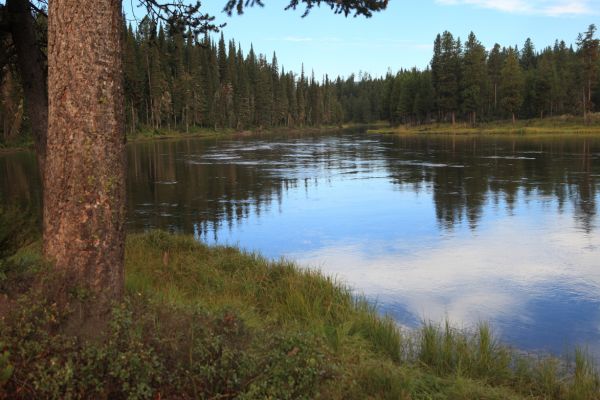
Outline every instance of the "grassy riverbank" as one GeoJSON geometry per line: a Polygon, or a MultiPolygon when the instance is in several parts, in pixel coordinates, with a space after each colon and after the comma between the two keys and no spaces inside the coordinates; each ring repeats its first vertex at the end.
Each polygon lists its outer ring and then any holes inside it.
{"type": "Polygon", "coordinates": [[[159,139],[184,138],[192,138],[196,137],[207,138],[238,138],[279,133],[299,134],[306,133],[317,133],[337,130],[354,126],[354,125],[335,126],[331,126],[284,128],[254,129],[245,130],[225,129],[217,129],[194,127],[187,131],[183,131],[163,129],[157,130],[145,129],[132,134],[127,135],[128,142],[134,142],[159,139]]]}
{"type": "MultiPolygon", "coordinates": [[[[334,131],[341,129],[358,128],[368,128],[367,133],[394,134],[453,134],[464,135],[475,134],[498,135],[502,134],[533,135],[580,134],[600,134],[600,113],[591,115],[589,124],[584,122],[582,117],[569,116],[551,117],[543,119],[517,120],[514,124],[510,121],[500,121],[480,123],[475,126],[460,122],[453,125],[449,123],[440,123],[417,125],[402,125],[394,127],[387,126],[386,121],[379,121],[367,124],[348,123],[341,126],[304,127],[237,130],[231,129],[192,127],[187,131],[144,128],[133,133],[127,132],[127,142],[134,142],[164,139],[189,138],[211,138],[220,139],[239,138],[263,135],[287,133],[292,134],[307,134],[334,131]]],[[[7,143],[0,142],[0,154],[5,153],[33,149],[33,140],[28,136],[24,136],[7,143]]]]}
{"type": "Polygon", "coordinates": [[[458,331],[448,326],[426,325],[417,332],[401,331],[392,320],[379,316],[374,307],[332,278],[301,269],[288,261],[272,261],[228,247],[209,247],[198,243],[191,237],[157,231],[129,236],[126,247],[126,300],[116,305],[106,333],[99,339],[86,342],[76,338],[67,320],[86,303],[85,293],[70,293],[77,307],[59,306],[48,302],[36,281],[52,282],[52,275],[39,256],[39,242],[28,221],[6,213],[0,216],[11,223],[0,224],[0,317],[0,398],[99,398],[316,399],[598,399],[599,379],[590,362],[579,352],[572,363],[546,358],[525,357],[499,344],[485,324],[473,332],[458,331]]]}
{"type": "Polygon", "coordinates": [[[566,116],[554,117],[541,119],[517,120],[513,125],[512,121],[504,121],[480,123],[474,126],[466,123],[457,123],[453,125],[450,123],[445,123],[425,124],[416,126],[408,125],[403,125],[395,127],[385,127],[367,130],[370,133],[393,134],[445,134],[468,135],[554,135],[563,134],[567,135],[584,134],[600,134],[600,114],[594,114],[590,119],[590,123],[584,123],[583,117],[566,116]]]}

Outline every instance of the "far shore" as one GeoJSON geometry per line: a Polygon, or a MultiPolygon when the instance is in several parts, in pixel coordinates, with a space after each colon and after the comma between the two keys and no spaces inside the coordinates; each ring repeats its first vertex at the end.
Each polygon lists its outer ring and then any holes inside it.
{"type": "MultiPolygon", "coordinates": [[[[450,123],[434,123],[413,125],[407,124],[395,126],[391,126],[385,121],[378,121],[370,123],[348,123],[341,125],[263,128],[252,128],[245,130],[218,128],[194,127],[186,131],[171,129],[160,129],[144,128],[126,135],[128,143],[169,139],[197,138],[216,139],[231,139],[276,134],[289,134],[293,135],[334,132],[342,129],[363,128],[370,134],[427,135],[525,135],[529,136],[540,135],[600,135],[600,116],[594,114],[591,122],[585,124],[582,117],[564,116],[539,119],[517,120],[514,124],[510,121],[483,122],[472,125],[464,122],[450,123]]],[[[24,151],[34,150],[33,140],[28,139],[14,143],[0,144],[0,155],[24,151]]]]}
{"type": "Polygon", "coordinates": [[[408,135],[413,134],[440,135],[450,134],[461,135],[580,135],[593,135],[600,134],[600,119],[596,114],[590,123],[585,123],[582,117],[563,116],[540,119],[518,120],[514,123],[509,121],[484,122],[473,125],[462,122],[458,122],[454,124],[448,123],[436,123],[416,125],[407,125],[391,126],[374,129],[369,129],[367,133],[392,134],[408,135]]]}
{"type": "MultiPolygon", "coordinates": [[[[349,124],[337,125],[311,126],[295,127],[253,128],[241,130],[222,128],[215,128],[195,127],[191,128],[187,131],[160,128],[162,129],[143,128],[133,133],[129,132],[126,135],[128,143],[168,139],[192,138],[223,139],[231,139],[263,135],[278,134],[307,134],[336,131],[344,129],[363,127],[375,127],[384,126],[381,124],[363,124],[347,123],[349,124]]],[[[32,140],[28,139],[17,143],[0,144],[0,155],[34,149],[34,145],[32,140]]]]}
{"type": "Polygon", "coordinates": [[[255,128],[240,130],[225,128],[203,128],[195,127],[187,131],[163,129],[145,129],[132,134],[127,134],[127,139],[128,143],[159,139],[194,138],[239,138],[280,133],[293,134],[300,134],[326,132],[361,126],[354,124],[345,124],[340,126],[333,125],[317,126],[291,127],[255,128]]]}

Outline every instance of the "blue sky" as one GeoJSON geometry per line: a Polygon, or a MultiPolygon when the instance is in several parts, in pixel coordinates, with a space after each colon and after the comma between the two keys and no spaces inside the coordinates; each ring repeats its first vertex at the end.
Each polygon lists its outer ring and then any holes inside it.
{"type": "Polygon", "coordinates": [[[226,0],[204,0],[202,7],[217,17],[217,21],[228,23],[223,31],[227,39],[232,38],[241,43],[245,54],[253,43],[255,51],[270,55],[276,51],[280,66],[299,72],[302,62],[307,72],[314,70],[318,78],[326,73],[331,76],[344,75],[361,71],[383,76],[390,67],[393,71],[414,66],[425,68],[431,59],[432,44],[436,34],[447,30],[464,39],[472,29],[487,49],[497,42],[505,46],[518,44],[519,48],[529,36],[538,50],[552,44],[558,38],[574,44],[578,33],[586,30],[590,23],[600,24],[600,0],[424,0],[414,1],[390,0],[388,9],[368,19],[336,16],[327,8],[315,9],[305,18],[301,18],[302,10],[284,11],[287,0],[266,0],[264,8],[257,7],[246,11],[244,15],[228,17],[221,11],[226,0]]]}

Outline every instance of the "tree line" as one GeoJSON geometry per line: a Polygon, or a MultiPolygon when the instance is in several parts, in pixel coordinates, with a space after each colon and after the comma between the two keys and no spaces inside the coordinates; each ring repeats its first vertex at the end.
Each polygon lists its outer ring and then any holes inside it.
{"type": "MultiPolygon", "coordinates": [[[[327,76],[317,79],[313,73],[307,76],[303,67],[299,75],[280,67],[275,53],[268,59],[251,48],[246,56],[234,39],[226,42],[223,34],[217,41],[207,34],[201,37],[180,31],[167,29],[146,17],[135,28],[131,24],[123,29],[123,52],[126,130],[131,133],[146,129],[167,129],[187,131],[195,127],[245,129],[258,128],[338,125],[344,122],[367,123],[382,119],[394,125],[465,121],[472,124],[509,118],[525,119],[568,114],[588,116],[600,107],[600,87],[598,77],[600,69],[599,42],[595,35],[596,27],[592,25],[578,37],[575,48],[560,40],[538,52],[530,38],[520,49],[516,46],[502,47],[497,43],[488,51],[472,32],[464,43],[447,30],[434,39],[432,61],[426,69],[403,69],[375,79],[367,73],[331,79],[327,76]]],[[[2,142],[11,140],[27,129],[27,117],[20,78],[16,68],[6,65],[3,70],[0,92],[0,125],[3,131],[2,142]]]]}
{"type": "Polygon", "coordinates": [[[567,114],[588,116],[600,108],[600,87],[598,77],[600,69],[599,42],[595,35],[596,25],[590,25],[586,32],[579,34],[575,48],[560,40],[538,52],[531,39],[527,39],[521,49],[516,46],[502,47],[497,43],[488,51],[471,31],[465,44],[448,31],[436,36],[433,47],[433,55],[429,66],[425,69],[402,69],[395,74],[389,73],[383,78],[372,78],[368,75],[362,75],[356,83],[353,76],[342,82],[338,81],[346,121],[366,122],[377,119],[389,121],[393,124],[421,124],[431,122],[454,122],[458,119],[474,124],[479,121],[490,121],[511,118],[539,118],[567,114]]]}
{"type": "Polygon", "coordinates": [[[253,47],[245,56],[240,45],[233,40],[226,42],[222,34],[217,42],[207,35],[199,39],[190,34],[173,33],[145,18],[134,31],[131,25],[125,31],[124,50],[124,69],[127,128],[133,132],[142,127],[188,130],[192,127],[231,128],[241,130],[250,128],[295,127],[338,124],[342,122],[343,114],[340,102],[328,77],[318,81],[313,74],[307,78],[303,69],[299,75],[279,67],[275,52],[269,62],[265,55],[255,53],[253,47]]]}

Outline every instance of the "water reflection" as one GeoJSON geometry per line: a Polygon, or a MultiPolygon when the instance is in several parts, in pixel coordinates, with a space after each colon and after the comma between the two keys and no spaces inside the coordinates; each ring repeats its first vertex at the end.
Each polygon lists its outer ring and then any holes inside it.
{"type": "Polygon", "coordinates": [[[299,252],[292,255],[307,265],[318,265],[328,273],[338,276],[376,301],[382,309],[409,326],[416,326],[423,320],[439,321],[448,318],[460,324],[471,325],[481,321],[491,321],[504,339],[525,348],[561,351],[568,345],[577,343],[594,347],[595,354],[600,354],[598,342],[600,330],[600,271],[597,267],[600,254],[598,238],[590,235],[581,235],[566,215],[548,219],[538,207],[519,202],[516,206],[515,216],[505,212],[490,221],[484,220],[479,231],[444,236],[425,244],[419,243],[419,238],[394,240],[377,243],[334,244],[309,252],[299,252]],[[397,244],[395,248],[386,250],[390,243],[397,244]]]}
{"type": "MultiPolygon", "coordinates": [[[[447,317],[465,326],[481,320],[492,321],[505,340],[523,348],[561,352],[567,345],[588,344],[600,356],[600,240],[597,211],[600,170],[600,140],[589,137],[401,137],[366,135],[357,131],[334,135],[288,136],[219,141],[211,140],[183,140],[140,143],[128,146],[128,229],[141,230],[155,227],[194,234],[206,242],[237,244],[272,257],[288,256],[337,276],[379,303],[380,307],[403,324],[415,327],[423,318],[437,320],[447,317]]],[[[0,157],[0,200],[19,201],[39,206],[39,188],[32,155],[22,154],[0,157]]]]}
{"type": "Polygon", "coordinates": [[[447,136],[438,138],[416,137],[397,138],[394,146],[386,147],[386,156],[395,181],[400,184],[411,183],[416,189],[426,183],[433,193],[438,221],[443,228],[450,229],[458,222],[467,220],[472,228],[476,228],[487,199],[491,197],[496,205],[502,198],[510,211],[520,195],[528,199],[551,199],[557,201],[557,212],[561,212],[566,202],[570,201],[576,206],[575,217],[585,231],[591,232],[596,212],[598,168],[594,176],[593,161],[600,158],[598,153],[599,143],[598,139],[557,137],[532,139],[518,138],[488,138],[447,136]],[[406,157],[414,158],[411,162],[414,168],[406,168],[406,157]]]}

